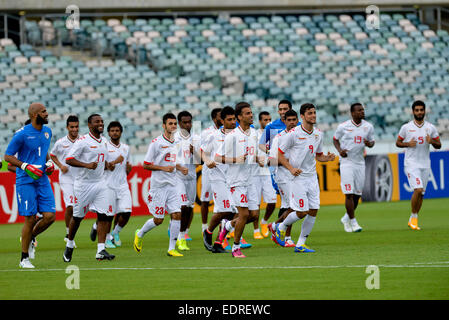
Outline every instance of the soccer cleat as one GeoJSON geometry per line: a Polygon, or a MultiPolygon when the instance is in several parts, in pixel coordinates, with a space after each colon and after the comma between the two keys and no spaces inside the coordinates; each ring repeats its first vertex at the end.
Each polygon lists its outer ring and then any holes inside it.
{"type": "Polygon", "coordinates": [[[63,255],[63,261],[66,262],[70,262],[72,258],[73,250],[73,248],[66,247],[64,252],[63,255]]]}
{"type": "Polygon", "coordinates": [[[224,249],[221,243],[217,242],[215,242],[212,248],[211,252],[214,253],[224,253],[228,252],[228,251],[224,249]]]}
{"type": "Polygon", "coordinates": [[[93,240],[93,243],[96,239],[97,234],[97,230],[92,227],[90,233],[90,238],[92,242],[93,240]]]}
{"type": "Polygon", "coordinates": [[[237,249],[233,251],[232,252],[232,256],[235,258],[246,258],[246,256],[244,256],[241,252],[240,248],[238,249],[237,249]]]}
{"type": "Polygon", "coordinates": [[[296,246],[294,250],[294,252],[299,253],[313,253],[316,251],[312,249],[311,249],[307,246],[305,244],[301,246],[296,246]]]}
{"type": "Polygon", "coordinates": [[[119,233],[115,234],[113,234],[113,242],[116,247],[121,247],[122,243],[119,236],[119,233]]]}
{"type": "Polygon", "coordinates": [[[21,260],[19,264],[19,267],[22,268],[27,269],[31,269],[35,268],[34,265],[32,265],[29,259],[30,258],[26,258],[22,260],[21,260]]]}
{"type": "Polygon", "coordinates": [[[185,238],[183,239],[178,239],[176,243],[176,246],[177,244],[179,250],[182,251],[189,251],[190,249],[187,245],[187,243],[185,239],[185,238]]]}
{"type": "Polygon", "coordinates": [[[254,232],[254,239],[258,240],[263,239],[264,239],[264,237],[261,232],[254,232]]]}
{"type": "Polygon", "coordinates": [[[252,246],[252,244],[247,243],[245,239],[242,236],[240,240],[241,249],[251,248],[252,246]]]}
{"type": "Polygon", "coordinates": [[[183,255],[176,250],[174,249],[173,249],[167,252],[168,257],[169,256],[178,257],[182,257],[183,255]]]}
{"type": "Polygon", "coordinates": [[[231,250],[231,246],[226,238],[225,238],[222,243],[222,247],[226,250],[231,250]]]}
{"type": "Polygon", "coordinates": [[[138,253],[140,253],[142,249],[142,246],[143,238],[140,238],[138,235],[138,231],[139,233],[140,229],[138,229],[135,231],[135,235],[133,244],[134,250],[138,253]]]}
{"type": "Polygon", "coordinates": [[[186,232],[185,236],[185,240],[188,241],[192,241],[192,239],[186,232]]]}
{"type": "Polygon", "coordinates": [[[271,239],[274,243],[278,244],[277,239],[276,241],[275,231],[272,227],[272,224],[270,224],[269,223],[268,228],[271,234],[271,239]]]}
{"type": "Polygon", "coordinates": [[[276,241],[280,246],[284,246],[285,244],[284,237],[285,239],[285,230],[283,231],[279,230],[279,225],[276,226],[275,235],[276,241]]]}
{"type": "Polygon", "coordinates": [[[221,241],[225,241],[223,240],[227,239],[228,230],[226,229],[225,224],[226,224],[228,220],[224,219],[223,219],[221,223],[221,230],[219,236],[219,240],[221,241]]]}
{"type": "Polygon", "coordinates": [[[114,256],[116,255],[110,254],[104,249],[97,253],[96,254],[96,258],[98,261],[105,260],[112,260],[116,257],[114,256]]]}
{"type": "Polygon", "coordinates": [[[285,241],[284,247],[295,247],[295,243],[290,239],[289,239],[285,241]]]}
{"type": "Polygon", "coordinates": [[[233,232],[229,232],[227,235],[228,240],[229,239],[234,237],[234,231],[231,231],[233,232]]]}
{"type": "Polygon", "coordinates": [[[345,219],[343,218],[345,217],[341,218],[340,222],[343,224],[345,232],[353,232],[353,230],[351,226],[351,224],[349,220],[350,219],[345,219]]]}
{"type": "Polygon", "coordinates": [[[268,224],[262,224],[261,222],[260,226],[261,228],[261,232],[262,236],[266,238],[267,237],[268,237],[270,232],[268,228],[268,224]]]}
{"type": "Polygon", "coordinates": [[[110,240],[106,240],[105,245],[106,248],[116,248],[116,245],[110,240]]]}
{"type": "Polygon", "coordinates": [[[413,230],[421,230],[418,226],[418,219],[416,218],[410,218],[409,223],[408,221],[408,226],[413,230]]]}
{"type": "Polygon", "coordinates": [[[359,226],[357,222],[356,222],[352,224],[352,232],[360,232],[362,231],[362,227],[360,225],[359,226]]]}
{"type": "Polygon", "coordinates": [[[203,232],[203,243],[205,248],[209,251],[211,251],[213,247],[212,246],[212,234],[205,230],[205,232],[203,232]]]}

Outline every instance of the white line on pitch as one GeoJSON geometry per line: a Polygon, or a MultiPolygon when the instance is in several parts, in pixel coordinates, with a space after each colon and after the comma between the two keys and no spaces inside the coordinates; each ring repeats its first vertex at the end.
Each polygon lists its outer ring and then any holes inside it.
{"type": "MultiPolygon", "coordinates": [[[[80,271],[92,271],[115,270],[229,270],[252,269],[327,269],[350,268],[365,268],[369,265],[333,265],[325,266],[314,265],[310,266],[252,266],[230,267],[221,267],[223,266],[216,267],[121,267],[99,268],[80,268],[80,271]]],[[[449,261],[443,261],[439,262],[425,262],[402,265],[398,265],[394,264],[390,265],[378,264],[378,268],[449,268],[449,261]]],[[[49,269],[20,269],[0,270],[1,272],[34,271],[32,272],[41,271],[65,271],[65,268],[51,268],[49,269]]]]}

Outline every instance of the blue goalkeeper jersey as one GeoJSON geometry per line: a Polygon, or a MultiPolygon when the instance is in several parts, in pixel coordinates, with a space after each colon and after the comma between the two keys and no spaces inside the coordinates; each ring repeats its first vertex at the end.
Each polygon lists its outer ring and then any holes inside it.
{"type": "MultiPolygon", "coordinates": [[[[7,155],[16,156],[20,161],[35,165],[41,165],[40,170],[45,171],[45,164],[47,160],[47,154],[49,150],[52,134],[50,127],[45,126],[40,130],[35,129],[32,124],[28,124],[20,129],[15,133],[6,150],[5,154],[7,155]]],[[[16,168],[16,184],[20,185],[35,182],[32,178],[27,175],[27,173],[20,168],[16,168]]],[[[43,179],[48,180],[48,178],[45,174],[40,180],[43,179]]]]}

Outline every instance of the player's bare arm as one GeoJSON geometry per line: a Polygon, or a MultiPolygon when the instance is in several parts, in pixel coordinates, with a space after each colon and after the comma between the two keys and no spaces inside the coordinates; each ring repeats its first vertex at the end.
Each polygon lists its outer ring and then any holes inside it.
{"type": "Polygon", "coordinates": [[[288,160],[281,151],[278,151],[278,163],[283,166],[288,170],[289,170],[292,175],[295,176],[299,176],[302,171],[301,169],[293,167],[288,160]]]}
{"type": "Polygon", "coordinates": [[[188,173],[188,168],[185,167],[179,164],[176,164],[176,170],[180,171],[183,175],[187,175],[188,173]]]}
{"type": "Polygon", "coordinates": [[[62,164],[59,160],[55,155],[50,155],[51,160],[54,162],[63,173],[67,173],[68,171],[68,167],[62,164]]]}
{"type": "Polygon", "coordinates": [[[221,163],[228,164],[232,163],[233,164],[241,164],[245,163],[247,156],[247,154],[244,155],[236,157],[229,157],[216,155],[215,157],[215,161],[221,163]]]}
{"type": "Polygon", "coordinates": [[[202,151],[201,152],[201,158],[203,162],[204,162],[207,167],[211,169],[216,167],[216,162],[210,158],[210,154],[206,152],[202,151]]]}
{"type": "Polygon", "coordinates": [[[439,138],[435,139],[431,138],[430,135],[426,135],[426,139],[427,143],[432,145],[435,149],[441,149],[442,145],[440,140],[439,138]]]}
{"type": "Polygon", "coordinates": [[[144,163],[143,168],[146,170],[155,171],[159,171],[172,172],[175,170],[175,166],[161,166],[152,164],[144,163]]]}
{"type": "Polygon", "coordinates": [[[404,142],[403,139],[402,139],[398,137],[396,142],[396,146],[400,148],[406,148],[410,147],[412,148],[416,147],[417,141],[414,139],[408,142],[404,142]]]}
{"type": "Polygon", "coordinates": [[[344,158],[347,157],[347,151],[349,150],[343,149],[341,148],[340,141],[334,138],[333,141],[333,143],[338,152],[339,152],[340,156],[344,158]]]}
{"type": "Polygon", "coordinates": [[[71,166],[75,167],[79,167],[89,169],[94,170],[97,168],[98,164],[97,162],[85,163],[78,160],[74,158],[70,158],[72,159],[66,159],[66,163],[71,166]]]}
{"type": "Polygon", "coordinates": [[[374,140],[372,141],[370,141],[366,139],[364,139],[364,142],[365,146],[366,146],[370,148],[372,148],[374,146],[375,142],[374,140]]]}
{"type": "Polygon", "coordinates": [[[13,166],[18,167],[20,168],[23,163],[23,162],[19,160],[14,156],[5,154],[4,156],[4,160],[11,164],[13,166]]]}
{"type": "Polygon", "coordinates": [[[316,155],[316,160],[322,162],[326,162],[333,161],[335,158],[335,154],[328,152],[326,156],[323,152],[323,154],[316,155]]]}

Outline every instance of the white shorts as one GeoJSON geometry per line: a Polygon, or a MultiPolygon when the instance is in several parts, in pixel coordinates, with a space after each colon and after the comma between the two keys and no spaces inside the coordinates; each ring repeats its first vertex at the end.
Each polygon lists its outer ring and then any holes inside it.
{"type": "Polygon", "coordinates": [[[160,187],[156,187],[150,188],[146,201],[149,211],[155,218],[163,219],[166,211],[170,214],[178,212],[181,212],[181,197],[176,186],[168,185],[160,187]]]}
{"type": "Polygon", "coordinates": [[[75,181],[74,188],[74,194],[76,198],[76,201],[73,208],[73,216],[77,218],[82,218],[86,215],[89,210],[95,212],[112,216],[114,215],[112,204],[110,202],[110,190],[106,185],[105,181],[101,181],[96,183],[81,183],[77,184],[75,181]]]}
{"type": "Polygon", "coordinates": [[[257,202],[260,204],[262,201],[262,196],[265,203],[276,203],[277,201],[277,196],[276,191],[273,186],[272,184],[272,180],[270,175],[260,175],[255,177],[257,182],[255,186],[257,190],[257,195],[258,197],[257,202]]]}
{"type": "Polygon", "coordinates": [[[237,186],[235,187],[231,187],[230,190],[231,195],[233,204],[237,207],[248,207],[248,187],[244,186],[237,186]]]}
{"type": "Polygon", "coordinates": [[[259,186],[260,182],[257,176],[255,176],[250,178],[250,183],[247,187],[247,191],[248,209],[251,210],[259,210],[260,208],[261,195],[259,191],[258,184],[259,186]]]}
{"type": "Polygon", "coordinates": [[[181,206],[187,206],[193,208],[195,203],[196,193],[196,187],[197,189],[196,180],[194,179],[179,179],[179,183],[177,183],[177,188],[181,198],[181,206]]]}
{"type": "Polygon", "coordinates": [[[340,166],[341,185],[341,189],[344,194],[349,194],[362,195],[363,190],[365,181],[365,165],[354,165],[350,164],[348,165],[344,165],[340,166]]]}
{"type": "Polygon", "coordinates": [[[404,167],[404,171],[408,179],[409,184],[412,189],[417,189],[422,188],[424,193],[426,189],[427,184],[430,177],[430,169],[428,168],[416,168],[404,167]]]}
{"type": "Polygon", "coordinates": [[[128,187],[126,188],[115,189],[109,188],[110,190],[109,194],[111,198],[110,197],[110,202],[112,205],[113,210],[114,214],[119,213],[125,213],[132,212],[132,200],[130,191],[128,187]]]}
{"type": "Polygon", "coordinates": [[[202,181],[201,184],[201,192],[200,201],[205,202],[211,201],[212,199],[212,193],[211,182],[209,176],[209,171],[207,171],[205,172],[203,168],[201,178],[202,181]]]}
{"type": "Polygon", "coordinates": [[[291,207],[290,205],[291,197],[292,197],[291,192],[291,182],[287,182],[283,183],[277,183],[281,198],[281,208],[283,208],[287,209],[291,207]]]}
{"type": "Polygon", "coordinates": [[[298,176],[294,179],[291,184],[291,192],[292,196],[290,204],[292,210],[304,212],[313,209],[320,209],[320,190],[317,175],[309,177],[298,176]]]}
{"type": "Polygon", "coordinates": [[[226,183],[222,181],[215,181],[212,185],[213,196],[214,204],[214,213],[230,212],[234,212],[234,208],[233,201],[231,196],[230,189],[226,183]]]}
{"type": "Polygon", "coordinates": [[[72,183],[60,183],[60,185],[63,195],[63,199],[66,207],[72,206],[73,207],[76,201],[76,199],[74,193],[74,184],[72,183]]]}

